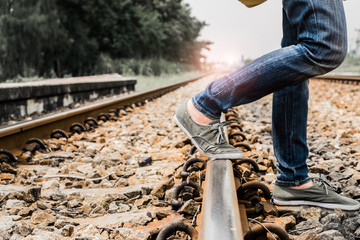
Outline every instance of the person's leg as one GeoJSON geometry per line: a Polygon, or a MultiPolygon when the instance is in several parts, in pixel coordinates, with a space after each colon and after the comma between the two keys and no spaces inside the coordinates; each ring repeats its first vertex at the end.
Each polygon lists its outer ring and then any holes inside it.
{"type": "MultiPolygon", "coordinates": [[[[278,161],[277,168],[279,172],[273,191],[273,200],[275,204],[282,205],[311,205],[329,208],[339,208],[345,210],[357,210],[360,206],[357,201],[342,196],[333,191],[334,189],[323,180],[316,180],[312,181],[308,176],[308,169],[306,164],[306,160],[308,156],[308,150],[306,140],[306,136],[308,105],[309,91],[308,86],[309,80],[304,80],[297,84],[283,89],[274,93],[273,98],[273,104],[272,129],[274,149],[275,154],[278,161]]],[[[282,42],[282,47],[296,45],[301,38],[297,34],[302,32],[298,28],[302,25],[293,24],[293,13],[295,12],[288,2],[284,3],[283,28],[284,36],[282,42]]],[[[320,0],[296,0],[297,4],[301,3],[308,2],[314,10],[319,12],[328,10],[330,15],[337,15],[331,7],[325,10],[318,6],[320,0]]],[[[314,23],[317,23],[316,19],[321,17],[314,13],[314,23]]],[[[327,2],[321,0],[321,4],[327,2]]],[[[322,26],[317,24],[316,27],[322,26]]],[[[336,0],[328,0],[335,2],[336,0]]]]}
{"type": "MultiPolygon", "coordinates": [[[[306,164],[306,160],[308,156],[308,149],[306,141],[307,134],[308,97],[309,98],[308,80],[305,80],[295,85],[287,87],[273,94],[272,119],[272,132],[274,152],[277,160],[277,166],[278,174],[276,184],[283,186],[302,186],[311,180],[308,176],[308,169],[306,164]]],[[[289,46],[298,44],[298,29],[291,24],[284,9],[283,12],[283,38],[281,44],[282,48],[289,46]]]]}
{"type": "MultiPolygon", "coordinates": [[[[209,84],[205,90],[192,98],[192,103],[196,110],[209,120],[215,120],[216,124],[221,113],[231,107],[251,102],[276,91],[274,102],[276,123],[274,135],[276,148],[276,155],[280,159],[278,168],[280,172],[273,191],[273,202],[280,205],[312,205],[330,208],[338,208],[346,210],[356,210],[360,208],[359,202],[336,194],[323,180],[315,181],[313,186],[303,189],[297,189],[284,186],[295,186],[308,182],[307,169],[304,163],[307,157],[306,134],[307,100],[308,96],[307,79],[313,76],[326,73],[340,65],[345,57],[347,46],[345,16],[341,0],[283,0],[284,13],[289,25],[293,30],[286,33],[296,35],[297,43],[282,44],[288,46],[264,56],[228,75],[209,84]],[[278,148],[282,141],[286,142],[284,147],[278,148]],[[285,116],[280,116],[282,112],[285,116]]],[[[175,119],[179,117],[189,119],[193,118],[191,113],[184,104],[181,111],[177,111],[174,116],[175,119]]],[[[185,130],[192,128],[193,132],[198,126],[193,123],[186,126],[185,130]]],[[[206,135],[206,128],[211,129],[209,125],[198,125],[204,129],[202,134],[206,135]]],[[[195,134],[192,139],[199,138],[195,134]]]]}
{"type": "Polygon", "coordinates": [[[219,118],[221,112],[225,112],[228,108],[251,102],[271,93],[278,91],[288,86],[297,84],[311,77],[326,73],[340,65],[345,57],[347,48],[346,25],[342,2],[342,0],[287,0],[283,2],[284,10],[293,28],[297,29],[298,44],[282,48],[257,59],[245,66],[228,75],[216,80],[208,85],[206,89],[191,99],[197,110],[212,120],[219,118]]]}
{"type": "Polygon", "coordinates": [[[312,180],[308,176],[308,169],[306,164],[306,160],[308,156],[308,149],[306,141],[308,104],[308,79],[293,86],[288,87],[273,94],[272,132],[274,152],[277,160],[277,166],[278,174],[276,184],[282,186],[300,186],[312,180]]]}

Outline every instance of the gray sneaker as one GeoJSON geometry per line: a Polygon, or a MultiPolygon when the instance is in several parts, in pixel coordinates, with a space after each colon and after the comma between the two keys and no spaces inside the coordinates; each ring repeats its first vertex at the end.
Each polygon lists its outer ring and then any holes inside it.
{"type": "Polygon", "coordinates": [[[199,124],[194,121],[189,114],[187,110],[187,102],[183,103],[174,115],[173,118],[177,125],[186,133],[198,150],[210,158],[221,159],[236,159],[243,158],[243,152],[239,150],[227,143],[226,138],[224,131],[224,126],[230,123],[223,123],[218,120],[213,121],[207,125],[199,124]]]}
{"type": "Polygon", "coordinates": [[[283,187],[275,185],[273,191],[273,202],[277,205],[308,205],[315,206],[332,209],[336,208],[344,210],[358,210],[360,207],[360,203],[357,201],[340,195],[334,191],[335,189],[325,181],[321,179],[314,179],[314,185],[308,188],[304,189],[295,189],[287,187],[283,187]]]}

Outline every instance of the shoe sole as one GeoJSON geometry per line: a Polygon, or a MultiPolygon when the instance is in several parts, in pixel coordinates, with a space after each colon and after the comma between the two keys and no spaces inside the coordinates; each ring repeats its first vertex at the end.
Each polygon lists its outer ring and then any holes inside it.
{"type": "Polygon", "coordinates": [[[191,135],[187,130],[181,123],[177,118],[175,113],[173,116],[173,119],[178,126],[183,130],[185,134],[189,137],[191,141],[200,152],[210,158],[215,159],[239,159],[244,157],[244,155],[242,154],[213,154],[204,152],[199,146],[193,139],[191,135]]]}
{"type": "Polygon", "coordinates": [[[340,204],[322,203],[309,201],[301,200],[291,200],[285,201],[274,198],[272,199],[274,203],[274,204],[278,205],[287,206],[296,206],[301,205],[314,206],[326,208],[331,209],[335,209],[335,208],[343,210],[350,210],[348,211],[358,210],[360,207],[360,203],[357,205],[344,205],[340,204]]]}

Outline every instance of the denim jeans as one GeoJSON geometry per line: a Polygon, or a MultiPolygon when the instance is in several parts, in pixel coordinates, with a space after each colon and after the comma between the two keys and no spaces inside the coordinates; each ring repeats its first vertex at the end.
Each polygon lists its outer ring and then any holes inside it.
{"type": "Polygon", "coordinates": [[[205,90],[194,96],[192,100],[196,108],[209,118],[216,119],[220,117],[221,112],[226,112],[228,108],[252,102],[274,92],[273,99],[272,131],[274,150],[277,160],[278,174],[276,184],[283,186],[297,186],[310,181],[306,161],[308,154],[308,149],[306,141],[306,132],[308,107],[307,105],[309,93],[308,86],[308,79],[314,76],[324,74],[338,67],[344,59],[347,51],[346,23],[342,0],[283,0],[283,31],[282,48],[261,57],[227,75],[216,80],[208,85],[205,90]]]}

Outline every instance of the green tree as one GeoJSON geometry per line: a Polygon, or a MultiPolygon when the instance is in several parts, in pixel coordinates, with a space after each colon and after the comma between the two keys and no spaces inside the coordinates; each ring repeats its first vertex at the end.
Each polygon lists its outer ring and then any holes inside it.
{"type": "Polygon", "coordinates": [[[2,74],[4,78],[10,78],[19,75],[23,76],[36,75],[40,76],[45,75],[49,75],[51,71],[59,72],[62,55],[58,50],[66,48],[66,40],[67,36],[62,32],[55,5],[55,0],[18,0],[16,1],[7,1],[7,9],[1,12],[0,23],[1,57],[2,74]]]}
{"type": "Polygon", "coordinates": [[[169,61],[193,64],[198,64],[201,56],[201,50],[209,45],[209,42],[199,42],[197,39],[205,23],[192,17],[190,7],[179,0],[15,0],[3,0],[0,9],[0,78],[4,79],[13,77],[17,75],[24,76],[34,75],[43,76],[62,76],[69,74],[76,76],[81,75],[95,74],[94,70],[98,58],[105,55],[115,59],[144,59],[161,58],[169,61]]]}

